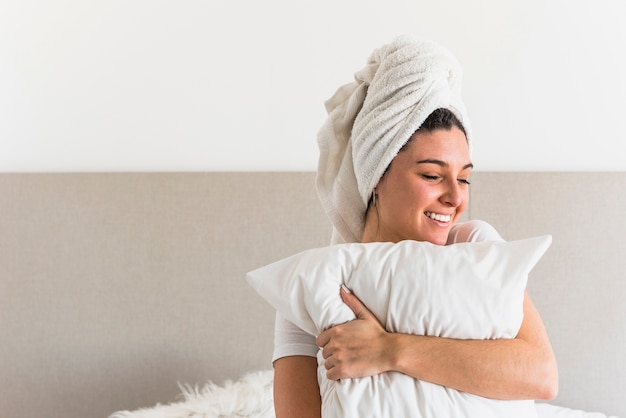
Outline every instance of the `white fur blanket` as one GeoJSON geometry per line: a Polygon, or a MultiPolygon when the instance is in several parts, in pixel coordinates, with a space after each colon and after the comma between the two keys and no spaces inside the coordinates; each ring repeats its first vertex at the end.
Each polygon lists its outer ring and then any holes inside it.
{"type": "MultiPolygon", "coordinates": [[[[209,382],[202,388],[193,388],[187,385],[181,386],[183,400],[179,402],[131,411],[118,411],[107,418],[275,418],[272,392],[273,370],[250,372],[237,381],[226,381],[222,386],[209,382]]],[[[536,403],[539,418],[619,418],[596,412],[589,412],[543,403],[536,403]]]]}
{"type": "Polygon", "coordinates": [[[272,392],[273,370],[250,372],[237,381],[227,381],[221,386],[209,382],[202,388],[193,388],[187,385],[181,386],[183,401],[164,405],[159,404],[150,408],[144,408],[133,411],[119,411],[109,416],[109,418],[275,418],[272,392]]]}

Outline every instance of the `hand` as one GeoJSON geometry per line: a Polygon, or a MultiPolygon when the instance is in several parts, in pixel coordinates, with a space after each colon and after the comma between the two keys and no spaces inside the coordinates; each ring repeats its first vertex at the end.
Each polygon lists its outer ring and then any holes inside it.
{"type": "Polygon", "coordinates": [[[384,328],[378,320],[355,295],[341,287],[340,294],[342,299],[356,315],[356,319],[347,323],[335,326],[322,332],[317,338],[316,342],[318,346],[323,348],[322,352],[328,379],[337,380],[344,378],[354,378],[374,375],[388,370],[391,359],[391,350],[390,335],[384,328]]]}

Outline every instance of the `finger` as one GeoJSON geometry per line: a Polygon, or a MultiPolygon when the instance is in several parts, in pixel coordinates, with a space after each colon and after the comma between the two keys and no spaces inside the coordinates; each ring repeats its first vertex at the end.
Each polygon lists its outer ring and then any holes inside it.
{"type": "Polygon", "coordinates": [[[316,339],[316,345],[321,348],[325,347],[328,342],[329,342],[330,338],[329,333],[326,331],[321,332],[316,339]]]}
{"type": "Polygon", "coordinates": [[[328,370],[329,370],[334,367],[333,360],[332,356],[327,359],[325,359],[324,364],[325,369],[328,370]]]}
{"type": "Polygon", "coordinates": [[[358,319],[364,319],[372,316],[371,312],[367,308],[360,300],[360,299],[344,286],[342,285],[340,292],[341,297],[344,302],[354,312],[358,319]]]}
{"type": "Polygon", "coordinates": [[[332,352],[328,347],[324,347],[323,349],[322,347],[322,357],[326,360],[327,360],[332,356],[332,352]]]}
{"type": "Polygon", "coordinates": [[[333,380],[336,381],[340,380],[340,376],[336,367],[326,368],[326,375],[329,380],[333,380]]]}

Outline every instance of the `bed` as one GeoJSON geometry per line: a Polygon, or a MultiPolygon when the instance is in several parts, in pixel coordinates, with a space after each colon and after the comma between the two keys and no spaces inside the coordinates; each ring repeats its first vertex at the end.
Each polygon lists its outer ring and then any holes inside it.
{"type": "MultiPolygon", "coordinates": [[[[171,409],[197,402],[207,406],[219,396],[229,396],[231,409],[241,404],[240,394],[259,389],[258,401],[266,407],[270,397],[274,310],[245,282],[247,272],[300,251],[328,245],[331,228],[316,198],[313,172],[211,172],[207,173],[0,173],[0,293],[2,297],[0,324],[4,336],[0,351],[0,411],[11,418],[53,416],[68,418],[161,416],[171,409]]],[[[626,417],[626,279],[626,251],[622,241],[626,234],[626,172],[474,172],[467,218],[490,221],[507,241],[550,233],[554,242],[529,275],[528,289],[545,321],[553,343],[560,369],[560,390],[556,400],[541,405],[543,417],[626,417]]],[[[271,416],[271,409],[249,410],[246,416],[271,416]]]]}

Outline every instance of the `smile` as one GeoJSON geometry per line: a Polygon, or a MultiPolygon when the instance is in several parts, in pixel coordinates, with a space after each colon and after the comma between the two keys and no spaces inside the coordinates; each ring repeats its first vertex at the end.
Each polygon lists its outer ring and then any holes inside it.
{"type": "Polygon", "coordinates": [[[450,222],[451,218],[451,215],[435,214],[437,213],[430,212],[426,212],[425,215],[434,220],[441,222],[450,222]]]}

